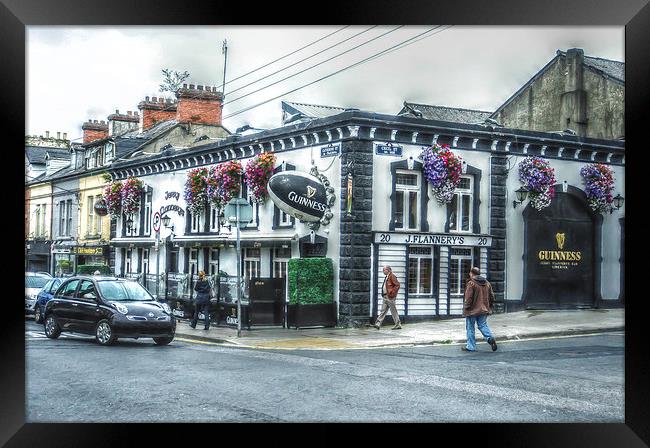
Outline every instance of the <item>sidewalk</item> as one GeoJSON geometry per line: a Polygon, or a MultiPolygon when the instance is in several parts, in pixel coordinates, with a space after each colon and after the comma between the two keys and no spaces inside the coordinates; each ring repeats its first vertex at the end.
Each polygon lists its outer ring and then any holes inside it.
{"type": "MultiPolygon", "coordinates": [[[[339,328],[289,329],[278,327],[251,327],[251,331],[242,328],[239,339],[236,328],[211,326],[209,330],[203,330],[203,321],[198,322],[197,329],[192,329],[186,319],[177,323],[176,338],[181,339],[224,344],[250,348],[277,349],[359,349],[400,346],[462,343],[466,341],[464,318],[445,319],[403,324],[403,330],[391,330],[392,325],[384,325],[380,331],[372,327],[358,328],[339,328]]],[[[624,308],[559,311],[543,311],[533,310],[510,313],[496,314],[489,317],[488,323],[497,341],[551,336],[587,334],[608,331],[623,331],[625,323],[624,308]]],[[[484,341],[477,328],[477,341],[484,341]]]]}

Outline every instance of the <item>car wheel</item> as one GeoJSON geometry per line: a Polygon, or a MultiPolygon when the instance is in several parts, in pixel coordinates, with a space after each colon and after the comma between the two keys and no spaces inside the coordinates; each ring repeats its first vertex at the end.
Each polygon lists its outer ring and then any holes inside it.
{"type": "Polygon", "coordinates": [[[43,318],[41,312],[40,306],[38,305],[36,305],[35,310],[35,323],[37,323],[39,324],[43,322],[43,318]]]}
{"type": "Polygon", "coordinates": [[[167,345],[172,342],[172,341],[174,337],[172,336],[170,337],[159,337],[153,338],[155,344],[158,345],[167,345]]]}
{"type": "Polygon", "coordinates": [[[52,315],[46,317],[44,325],[45,333],[48,338],[55,339],[60,336],[61,330],[54,316],[50,316],[52,315]]]}
{"type": "Polygon", "coordinates": [[[97,324],[96,329],[96,341],[101,345],[110,345],[114,343],[116,339],[109,322],[105,318],[97,324]]]}

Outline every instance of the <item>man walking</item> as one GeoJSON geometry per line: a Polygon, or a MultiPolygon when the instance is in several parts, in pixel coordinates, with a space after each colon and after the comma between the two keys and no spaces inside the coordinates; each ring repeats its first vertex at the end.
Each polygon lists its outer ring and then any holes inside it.
{"type": "Polygon", "coordinates": [[[398,293],[400,286],[400,284],[390,266],[386,265],[383,269],[385,276],[382,288],[383,308],[374,325],[375,328],[379,330],[389,308],[395,325],[392,329],[394,330],[402,328],[398,313],[395,304],[395,299],[398,293]]]}
{"type": "Polygon", "coordinates": [[[209,313],[210,309],[210,286],[208,282],[205,278],[205,271],[199,271],[199,280],[196,284],[194,290],[197,292],[195,300],[195,310],[193,318],[190,324],[192,328],[196,327],[198,320],[200,311],[203,311],[204,315],[204,330],[208,330],[210,323],[210,317],[209,313]]]}
{"type": "Polygon", "coordinates": [[[477,325],[480,331],[490,345],[493,351],[497,351],[497,344],[487,324],[487,315],[491,312],[494,302],[494,294],[491,285],[485,278],[480,275],[480,269],[474,266],[469,273],[470,279],[467,284],[465,292],[463,314],[466,318],[467,345],[462,347],[463,351],[472,352],[476,350],[475,341],[475,325],[477,325]]]}

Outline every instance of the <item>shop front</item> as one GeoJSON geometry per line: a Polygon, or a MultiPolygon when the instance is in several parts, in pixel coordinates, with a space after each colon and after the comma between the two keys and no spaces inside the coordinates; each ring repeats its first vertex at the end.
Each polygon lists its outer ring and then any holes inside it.
{"type": "Polygon", "coordinates": [[[26,270],[30,272],[50,272],[51,241],[33,240],[28,240],[26,243],[26,270]]]}
{"type": "Polygon", "coordinates": [[[401,284],[396,301],[396,307],[403,318],[421,318],[457,316],[462,314],[464,289],[468,278],[468,273],[472,266],[479,266],[483,272],[487,269],[488,250],[492,243],[492,237],[488,235],[470,235],[392,232],[373,232],[373,270],[376,280],[373,284],[373,317],[375,319],[382,306],[381,290],[384,277],[383,267],[389,265],[401,284]]]}

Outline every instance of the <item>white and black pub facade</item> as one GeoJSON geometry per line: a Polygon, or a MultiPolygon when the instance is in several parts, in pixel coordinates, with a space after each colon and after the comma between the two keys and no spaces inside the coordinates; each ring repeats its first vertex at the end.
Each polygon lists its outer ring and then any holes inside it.
{"type": "Polygon", "coordinates": [[[334,288],[339,320],[342,325],[371,322],[379,311],[383,265],[391,265],[401,284],[396,307],[406,320],[461,316],[464,287],[470,267],[478,265],[495,289],[499,312],[533,308],[570,308],[620,306],[624,301],[624,206],[604,215],[592,212],[586,201],[579,168],[597,162],[608,165],[615,174],[615,193],[625,197],[624,141],[579,138],[575,136],[375,114],[356,110],[242,137],[237,135],[215,143],[184,150],[168,150],[156,155],[112,164],[112,178],[140,177],[148,187],[144,210],[137,236],[120,235],[122,223],[118,222],[112,244],[116,249],[116,274],[139,268],[147,258],[148,272],[166,276],[166,294],[191,294],[187,285],[200,269],[213,276],[222,271],[230,275],[236,272],[235,231],[222,226],[215,211],[208,209],[202,216],[192,217],[182,196],[187,171],[239,158],[243,165],[256,154],[273,151],[276,155],[276,170],[309,173],[314,166],[335,188],[330,223],[314,227],[279,210],[271,200],[254,205],[254,221],[241,231],[243,273],[249,277],[285,277],[287,259],[305,256],[326,256],[332,259],[336,273],[334,288]],[[420,152],[436,143],[446,145],[463,160],[462,177],[450,204],[438,205],[423,173],[420,152]],[[517,163],[530,154],[546,158],[554,169],[557,183],[552,205],[539,212],[526,201],[513,205],[518,187],[517,163]],[[163,214],[171,218],[170,228],[161,227],[158,221],[163,214]],[[160,243],[156,243],[155,225],[160,229],[160,243]],[[168,278],[178,278],[178,286],[172,286],[168,278]]]}

